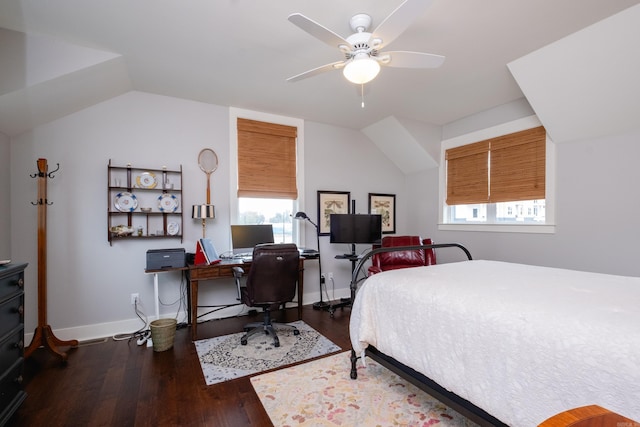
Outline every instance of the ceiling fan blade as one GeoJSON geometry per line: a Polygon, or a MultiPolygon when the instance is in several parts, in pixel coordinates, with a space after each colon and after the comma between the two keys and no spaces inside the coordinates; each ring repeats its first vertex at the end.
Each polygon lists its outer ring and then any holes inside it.
{"type": "Polygon", "coordinates": [[[299,28],[332,47],[342,48],[341,46],[351,47],[350,43],[342,37],[327,28],[305,16],[299,13],[294,13],[289,15],[288,20],[299,28]]]}
{"type": "Polygon", "coordinates": [[[389,44],[405,31],[416,18],[420,17],[423,13],[431,4],[433,0],[406,0],[401,4],[389,15],[382,21],[372,33],[373,38],[382,40],[381,44],[375,47],[379,49],[389,44]]]}
{"type": "Polygon", "coordinates": [[[342,68],[346,63],[343,61],[338,61],[333,63],[328,64],[312,69],[291,77],[286,80],[289,82],[296,82],[303,79],[310,77],[329,71],[342,68]]]}
{"type": "Polygon", "coordinates": [[[385,52],[379,57],[379,61],[383,65],[400,68],[437,68],[441,66],[445,60],[445,57],[441,55],[417,52],[403,51],[388,51],[390,52],[385,52]]]}

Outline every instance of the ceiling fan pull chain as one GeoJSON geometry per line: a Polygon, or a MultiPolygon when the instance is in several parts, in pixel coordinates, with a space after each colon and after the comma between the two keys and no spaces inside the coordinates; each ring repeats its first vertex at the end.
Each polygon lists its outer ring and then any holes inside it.
{"type": "Polygon", "coordinates": [[[364,84],[361,84],[361,108],[365,108],[364,97],[364,84]]]}

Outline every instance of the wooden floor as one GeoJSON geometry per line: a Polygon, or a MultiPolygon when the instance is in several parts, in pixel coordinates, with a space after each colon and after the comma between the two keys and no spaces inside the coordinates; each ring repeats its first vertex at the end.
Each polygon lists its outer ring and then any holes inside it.
{"type": "MultiPolygon", "coordinates": [[[[82,345],[69,351],[68,364],[64,365],[43,349],[38,349],[26,362],[24,376],[28,398],[9,422],[8,426],[227,426],[272,426],[247,377],[206,387],[194,345],[190,338],[190,328],[178,329],[173,349],[158,353],[144,346],[137,346],[135,341],[115,341],[109,338],[104,342],[82,345]]],[[[303,318],[305,322],[345,350],[350,348],[348,326],[350,309],[338,310],[332,319],[327,311],[317,311],[306,305],[303,310],[303,318]]],[[[198,327],[198,339],[240,332],[244,324],[255,319],[246,316],[200,323],[198,327]]],[[[289,309],[276,315],[277,320],[292,321],[297,320],[297,309],[289,309]]]]}

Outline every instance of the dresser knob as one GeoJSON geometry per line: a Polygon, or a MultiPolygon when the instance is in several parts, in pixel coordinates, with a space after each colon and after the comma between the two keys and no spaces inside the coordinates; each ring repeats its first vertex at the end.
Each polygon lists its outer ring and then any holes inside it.
{"type": "Polygon", "coordinates": [[[21,289],[24,285],[24,279],[22,278],[21,277],[18,281],[18,285],[21,289]]]}
{"type": "Polygon", "coordinates": [[[21,340],[14,344],[15,347],[21,350],[25,349],[24,348],[24,342],[25,341],[21,340]]]}
{"type": "Polygon", "coordinates": [[[23,382],[23,377],[24,376],[20,375],[14,379],[16,383],[21,385],[23,382]]]}
{"type": "Polygon", "coordinates": [[[24,315],[24,307],[25,306],[21,305],[17,308],[17,311],[21,316],[24,315]]]}

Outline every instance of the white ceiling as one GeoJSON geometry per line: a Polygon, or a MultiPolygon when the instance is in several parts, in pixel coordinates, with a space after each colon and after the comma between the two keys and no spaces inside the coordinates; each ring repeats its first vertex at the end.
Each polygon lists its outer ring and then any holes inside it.
{"type": "Polygon", "coordinates": [[[394,50],[424,51],[447,56],[444,66],[436,70],[383,69],[373,82],[364,86],[365,108],[360,107],[360,88],[346,81],[338,70],[294,83],[285,82],[286,78],[312,68],[342,59],[343,55],[289,23],[286,16],[298,11],[346,38],[350,34],[349,17],[362,11],[372,16],[374,27],[403,1],[399,0],[252,1],[246,0],[4,0],[0,1],[0,27],[13,31],[0,31],[0,131],[10,136],[132,89],[204,102],[274,113],[362,130],[388,117],[440,125],[523,97],[506,64],[640,2],[635,0],[434,0],[424,16],[419,16],[405,32],[389,46],[394,50]]]}

